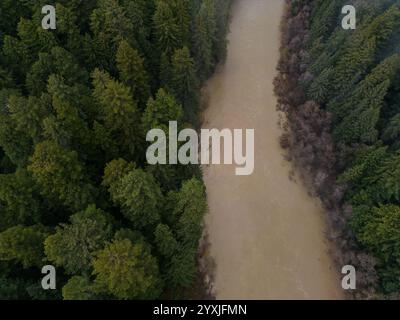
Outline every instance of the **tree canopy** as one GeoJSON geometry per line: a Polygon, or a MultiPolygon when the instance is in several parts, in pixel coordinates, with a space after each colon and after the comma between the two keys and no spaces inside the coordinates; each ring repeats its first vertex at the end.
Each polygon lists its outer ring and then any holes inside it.
{"type": "Polygon", "coordinates": [[[55,5],[58,28],[45,30],[41,27],[42,1],[5,1],[0,4],[0,297],[28,299],[145,299],[180,295],[182,288],[192,285],[196,275],[196,250],[201,234],[202,218],[206,209],[200,170],[198,166],[150,166],[146,160],[146,132],[156,127],[168,125],[169,121],[178,121],[180,126],[196,126],[199,107],[200,87],[224,58],[231,0],[82,0],[61,1],[55,5]],[[57,290],[46,292],[40,288],[40,269],[47,264],[53,264],[57,270],[57,290]]]}

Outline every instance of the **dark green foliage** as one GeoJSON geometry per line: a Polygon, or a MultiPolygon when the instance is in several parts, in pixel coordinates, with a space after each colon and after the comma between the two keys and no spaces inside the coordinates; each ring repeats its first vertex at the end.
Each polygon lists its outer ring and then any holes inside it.
{"type": "Polygon", "coordinates": [[[136,50],[131,47],[128,42],[124,40],[120,44],[118,48],[116,62],[117,60],[117,66],[119,70],[121,79],[125,84],[129,86],[134,97],[138,100],[140,105],[144,105],[149,97],[150,93],[149,80],[148,75],[144,67],[144,61],[136,50]]]}
{"type": "Polygon", "coordinates": [[[62,266],[69,274],[74,274],[90,270],[93,254],[98,250],[102,248],[106,241],[110,240],[112,236],[112,227],[110,217],[104,212],[94,206],[89,206],[86,210],[78,213],[70,217],[71,225],[64,224],[56,228],[56,233],[48,237],[45,241],[45,250],[48,260],[58,266],[62,266]]]}
{"type": "MultiPolygon", "coordinates": [[[[338,150],[336,163],[331,164],[339,171],[339,183],[346,186],[345,199],[347,203],[353,206],[354,212],[349,225],[361,247],[374,255],[377,259],[377,269],[381,285],[379,292],[392,293],[400,291],[399,279],[400,269],[399,251],[400,245],[399,226],[400,182],[400,157],[398,152],[400,133],[400,111],[398,103],[400,80],[398,76],[400,68],[400,57],[398,53],[398,34],[400,30],[400,10],[399,3],[394,1],[363,1],[357,3],[357,29],[353,31],[345,31],[335,25],[341,16],[338,10],[345,2],[337,1],[318,0],[313,3],[310,19],[310,40],[307,44],[309,55],[304,53],[307,70],[299,78],[307,91],[307,98],[316,101],[325,109],[330,112],[333,120],[332,133],[338,150]]],[[[298,9],[293,5],[294,13],[298,9]]]]}
{"type": "Polygon", "coordinates": [[[174,94],[183,107],[185,118],[189,120],[193,123],[196,118],[199,106],[199,82],[197,78],[194,61],[191,56],[188,48],[184,47],[183,49],[176,50],[171,60],[170,73],[170,78],[167,84],[167,86],[174,94]]]}
{"type": "Polygon", "coordinates": [[[398,280],[398,266],[400,262],[400,207],[395,205],[386,205],[384,206],[369,208],[364,206],[356,207],[354,216],[351,222],[351,224],[356,233],[358,241],[364,246],[373,252],[375,256],[379,258],[380,262],[379,270],[382,275],[382,285],[386,292],[398,291],[400,287],[398,280]]]}
{"type": "Polygon", "coordinates": [[[199,167],[178,165],[150,166],[145,159],[148,144],[145,140],[147,131],[158,127],[167,128],[169,121],[178,121],[179,127],[196,126],[200,100],[200,87],[226,55],[226,37],[231,0],[61,0],[56,4],[57,30],[43,30],[41,26],[43,1],[16,1],[3,0],[0,7],[0,298],[15,299],[142,299],[157,298],[166,293],[172,296],[183,286],[190,286],[195,275],[197,246],[201,234],[202,218],[206,210],[204,189],[201,182],[199,167]],[[57,291],[43,291],[38,280],[41,266],[51,263],[57,267],[57,291]]]}
{"type": "Polygon", "coordinates": [[[5,276],[1,276],[0,279],[0,300],[16,300],[20,299],[24,297],[23,287],[24,283],[22,281],[8,278],[5,276]]]}
{"type": "Polygon", "coordinates": [[[200,79],[203,80],[207,78],[211,73],[216,62],[214,54],[215,50],[215,45],[217,38],[217,28],[216,13],[215,2],[211,0],[204,0],[200,8],[199,13],[195,20],[194,49],[197,66],[200,79]]]}
{"type": "Polygon", "coordinates": [[[36,181],[41,188],[43,195],[51,200],[60,202],[74,210],[83,209],[94,200],[95,189],[89,182],[84,172],[82,164],[79,163],[76,152],[63,149],[55,143],[51,141],[46,141],[35,146],[35,151],[31,159],[31,163],[28,168],[36,181]]]}
{"type": "Polygon", "coordinates": [[[87,277],[83,276],[72,276],[67,283],[62,289],[63,300],[96,300],[97,298],[95,291],[94,293],[93,285],[87,277]]]}
{"type": "Polygon", "coordinates": [[[109,292],[119,299],[147,299],[156,298],[159,294],[161,290],[160,286],[159,273],[156,259],[150,253],[143,244],[134,244],[130,241],[128,239],[115,241],[107,245],[104,250],[98,252],[97,256],[93,264],[96,277],[95,283],[97,292],[109,292]]]}
{"type": "Polygon", "coordinates": [[[188,287],[192,282],[196,273],[196,261],[195,257],[197,250],[202,229],[202,220],[207,209],[207,205],[205,199],[205,192],[204,187],[200,181],[194,178],[184,183],[179,191],[170,193],[167,200],[170,206],[175,206],[172,215],[167,217],[171,225],[171,229],[163,225],[158,226],[155,233],[158,249],[165,258],[165,262],[167,270],[165,277],[167,282],[173,287],[188,287]]]}
{"type": "Polygon", "coordinates": [[[109,75],[96,69],[93,74],[94,96],[100,107],[98,118],[98,126],[105,129],[103,130],[107,137],[99,136],[97,138],[107,153],[106,145],[108,141],[115,144],[111,150],[115,150],[120,154],[127,155],[130,159],[135,158],[135,152],[137,148],[137,140],[141,141],[138,122],[139,118],[137,104],[133,99],[131,89],[121,83],[110,78],[109,75]]]}
{"type": "Polygon", "coordinates": [[[19,224],[24,224],[28,225],[41,222],[41,199],[39,195],[39,189],[26,170],[20,170],[14,173],[0,175],[0,206],[1,210],[0,221],[0,231],[19,224]]]}
{"type": "MultiPolygon", "coordinates": [[[[121,208],[124,215],[135,227],[142,228],[149,225],[153,225],[159,221],[160,217],[160,213],[163,203],[163,196],[160,189],[152,175],[140,169],[133,169],[124,175],[112,181],[109,176],[109,173],[106,169],[105,177],[105,181],[110,181],[108,185],[112,201],[122,207],[121,208]]],[[[112,162],[108,167],[108,169],[113,166],[112,162]]]]}
{"type": "Polygon", "coordinates": [[[44,250],[43,246],[44,240],[48,234],[48,229],[40,225],[36,225],[27,227],[20,225],[8,229],[0,234],[0,261],[16,261],[21,263],[24,268],[33,267],[41,268],[43,266],[44,250]]]}
{"type": "Polygon", "coordinates": [[[168,94],[164,89],[160,89],[157,93],[155,98],[150,98],[148,102],[145,110],[142,117],[142,121],[144,130],[146,132],[152,128],[168,127],[170,121],[181,121],[183,116],[182,108],[171,94],[168,94]]]}

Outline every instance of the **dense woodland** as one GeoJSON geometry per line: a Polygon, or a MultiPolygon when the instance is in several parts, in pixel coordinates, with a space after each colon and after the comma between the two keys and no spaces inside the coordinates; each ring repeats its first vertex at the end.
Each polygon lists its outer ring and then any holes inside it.
{"type": "Polygon", "coordinates": [[[0,299],[140,299],[183,297],[186,288],[192,286],[197,276],[196,257],[202,230],[202,219],[206,209],[205,192],[199,168],[195,166],[147,166],[145,156],[147,130],[154,128],[165,128],[171,120],[177,121],[181,127],[196,127],[200,100],[200,87],[226,55],[226,36],[231,0],[56,0],[57,30],[43,30],[41,8],[49,1],[25,0],[1,0],[0,8],[0,299]],[[40,284],[42,278],[41,269],[47,263],[57,268],[57,290],[43,291],[40,284]]]}
{"type": "Polygon", "coordinates": [[[343,16],[340,9],[350,1],[334,0],[288,0],[282,27],[282,45],[278,76],[275,81],[276,92],[279,98],[279,109],[287,114],[286,133],[282,138],[281,144],[290,150],[289,156],[302,170],[303,176],[326,206],[330,229],[330,236],[339,250],[334,253],[339,267],[348,264],[355,266],[357,271],[357,290],[351,293],[357,298],[400,298],[400,1],[380,0],[362,0],[350,2],[357,8],[357,30],[345,30],[340,26],[343,16]]]}

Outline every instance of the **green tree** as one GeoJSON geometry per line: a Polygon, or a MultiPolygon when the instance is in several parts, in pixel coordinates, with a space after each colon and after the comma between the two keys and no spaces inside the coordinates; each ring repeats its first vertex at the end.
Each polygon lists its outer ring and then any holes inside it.
{"type": "Polygon", "coordinates": [[[45,242],[45,251],[47,258],[57,266],[63,267],[70,274],[76,274],[81,272],[90,270],[94,253],[103,247],[106,241],[110,240],[112,235],[112,226],[110,217],[103,211],[91,205],[84,211],[75,214],[70,217],[71,224],[63,224],[56,229],[56,233],[48,237],[45,242]]]}
{"type": "Polygon", "coordinates": [[[64,300],[95,300],[97,297],[96,293],[94,292],[93,285],[90,281],[86,276],[72,276],[62,289],[62,295],[64,300]]]}
{"type": "Polygon", "coordinates": [[[142,244],[132,244],[130,240],[126,240],[115,241],[107,245],[103,250],[98,253],[96,258],[93,263],[94,273],[96,276],[95,282],[98,291],[109,293],[120,299],[153,299],[158,297],[161,289],[157,261],[142,244]]]}
{"type": "Polygon", "coordinates": [[[124,39],[134,39],[134,26],[126,14],[123,7],[120,5],[118,0],[99,0],[97,8],[92,13],[90,19],[90,27],[94,35],[92,39],[87,39],[87,55],[92,57],[89,58],[90,64],[111,72],[115,73],[116,70],[114,61],[119,43],[124,39]]]}
{"type": "Polygon", "coordinates": [[[156,2],[156,10],[154,14],[153,20],[154,24],[154,31],[160,53],[166,53],[169,57],[173,52],[176,48],[183,47],[182,34],[178,33],[180,32],[180,27],[176,18],[174,14],[172,6],[170,2],[164,0],[160,0],[156,2]]]}
{"type": "Polygon", "coordinates": [[[139,100],[139,105],[143,106],[147,101],[150,95],[149,78],[144,66],[144,59],[139,55],[138,51],[132,48],[127,41],[124,40],[120,42],[118,49],[116,60],[118,69],[120,74],[120,78],[125,85],[129,86],[134,97],[139,100]]]}
{"type": "Polygon", "coordinates": [[[146,62],[151,62],[147,65],[153,68],[153,64],[156,60],[153,48],[155,47],[151,40],[153,19],[153,15],[155,10],[155,5],[153,0],[123,0],[122,2],[127,16],[132,23],[134,27],[134,38],[137,45],[136,49],[142,54],[146,56],[146,62]]]}
{"type": "Polygon", "coordinates": [[[1,212],[0,219],[0,231],[19,224],[30,224],[39,223],[42,217],[41,212],[42,207],[41,206],[39,194],[39,190],[32,178],[26,170],[22,169],[14,173],[10,174],[4,174],[0,175],[0,206],[1,212]]]}
{"type": "Polygon", "coordinates": [[[8,104],[7,106],[12,123],[15,125],[14,129],[18,132],[24,133],[31,139],[34,144],[42,140],[42,132],[43,130],[42,125],[43,119],[51,114],[51,105],[47,96],[43,96],[39,98],[32,96],[26,97],[15,95],[11,95],[8,100],[8,104]]]}
{"type": "Polygon", "coordinates": [[[190,46],[190,9],[189,0],[173,0],[169,1],[172,7],[172,11],[175,15],[178,28],[178,33],[181,45],[184,46],[190,46]]]}
{"type": "Polygon", "coordinates": [[[43,243],[48,234],[48,230],[41,225],[27,226],[17,225],[19,226],[12,227],[0,233],[0,261],[15,261],[21,263],[24,268],[35,267],[41,268],[43,266],[44,250],[43,243]]]}
{"type": "Polygon", "coordinates": [[[348,101],[338,108],[332,110],[338,116],[343,115],[343,121],[335,128],[333,133],[337,140],[340,140],[348,143],[355,142],[374,143],[378,137],[378,132],[376,128],[384,101],[393,82],[397,71],[400,69],[400,55],[396,54],[382,61],[354,90],[348,101]]]}
{"type": "Polygon", "coordinates": [[[112,161],[107,164],[104,171],[103,182],[102,184],[105,186],[110,186],[115,183],[119,181],[126,175],[134,169],[137,167],[134,163],[129,163],[123,159],[118,159],[112,161]]]}
{"type": "Polygon", "coordinates": [[[349,39],[346,50],[343,54],[335,68],[335,84],[340,91],[347,87],[347,83],[355,76],[359,75],[364,76],[375,60],[376,55],[379,51],[387,42],[400,24],[400,10],[397,5],[394,5],[377,17],[372,21],[366,21],[366,25],[361,28],[358,28],[357,32],[349,39]]]}
{"type": "Polygon", "coordinates": [[[17,31],[17,36],[12,36],[6,35],[4,38],[3,52],[5,63],[10,66],[13,71],[14,77],[20,85],[25,82],[26,75],[29,71],[32,64],[37,60],[39,52],[48,52],[52,47],[56,46],[57,42],[53,33],[43,30],[37,22],[32,19],[21,18],[18,24],[17,31]]]}
{"type": "Polygon", "coordinates": [[[136,103],[133,99],[132,94],[130,89],[117,81],[111,79],[109,75],[96,69],[93,74],[93,82],[94,88],[93,95],[101,108],[99,114],[99,126],[103,126],[105,130],[103,132],[108,134],[109,141],[114,141],[115,146],[121,154],[128,155],[130,159],[136,156],[135,152],[140,144],[140,135],[139,116],[136,103]]]}
{"type": "Polygon", "coordinates": [[[382,135],[382,139],[386,142],[392,144],[395,149],[399,149],[400,147],[400,114],[399,114],[390,119],[389,123],[384,130],[383,134],[382,135]]]}
{"type": "Polygon", "coordinates": [[[148,102],[145,110],[142,117],[142,122],[145,132],[158,127],[163,126],[168,127],[170,121],[176,121],[178,122],[182,120],[183,114],[182,107],[178,104],[173,96],[165,91],[164,89],[160,89],[157,93],[155,98],[150,98],[148,102]]]}
{"type": "MultiPolygon", "coordinates": [[[[63,148],[68,148],[76,150],[82,159],[84,159],[95,152],[94,148],[92,144],[93,135],[89,128],[88,124],[85,120],[88,115],[84,113],[87,112],[86,105],[89,92],[82,92],[78,86],[70,86],[66,84],[60,76],[50,75],[48,86],[48,91],[51,96],[52,106],[54,113],[45,118],[42,123],[43,129],[43,135],[46,139],[54,141],[63,148]]],[[[89,100],[89,103],[93,101],[89,100]]]]}
{"type": "Polygon", "coordinates": [[[113,181],[109,178],[110,170],[114,166],[107,166],[104,181],[110,193],[112,201],[121,207],[125,217],[135,226],[141,228],[157,223],[160,218],[160,213],[163,203],[163,196],[159,187],[152,175],[140,169],[133,169],[123,176],[113,181]]]}
{"type": "Polygon", "coordinates": [[[12,119],[10,115],[0,113],[0,145],[4,152],[12,162],[15,166],[23,167],[25,166],[32,151],[32,142],[27,132],[20,131],[15,129],[17,126],[16,121],[12,119]]]}
{"type": "Polygon", "coordinates": [[[40,187],[44,196],[62,203],[73,210],[81,210],[87,207],[87,205],[93,202],[95,193],[95,189],[90,183],[84,172],[84,168],[77,158],[77,152],[62,149],[55,143],[51,141],[45,141],[36,145],[34,153],[31,159],[31,164],[27,167],[40,187]]]}
{"type": "Polygon", "coordinates": [[[334,74],[334,72],[333,68],[328,68],[323,70],[321,74],[312,82],[308,90],[308,95],[310,99],[320,104],[325,103],[328,97],[329,92],[332,88],[332,78],[334,74]]]}
{"type": "Polygon", "coordinates": [[[377,169],[375,176],[371,176],[368,180],[369,183],[374,190],[375,196],[378,200],[383,202],[390,201],[400,203],[400,152],[397,153],[387,158],[383,163],[381,167],[377,169]]]}
{"type": "Polygon", "coordinates": [[[155,230],[154,234],[155,238],[155,242],[157,246],[158,250],[162,256],[166,257],[170,257],[174,254],[176,250],[178,245],[176,240],[172,232],[168,226],[163,224],[159,224],[155,230]]]}
{"type": "Polygon", "coordinates": [[[205,0],[202,4],[199,12],[196,18],[194,36],[194,44],[193,48],[195,53],[195,57],[197,65],[199,77],[203,81],[209,77],[212,72],[216,62],[214,54],[215,50],[214,46],[217,38],[217,28],[215,6],[213,0],[205,0]]]}
{"type": "Polygon", "coordinates": [[[175,216],[179,217],[176,227],[176,231],[179,241],[190,246],[197,248],[200,237],[201,237],[202,229],[201,225],[207,209],[207,204],[205,198],[205,189],[203,184],[198,179],[194,178],[183,183],[181,190],[179,192],[178,201],[175,206],[175,216]]]}
{"type": "Polygon", "coordinates": [[[26,84],[32,95],[39,96],[46,88],[49,76],[52,74],[56,74],[62,77],[67,84],[72,85],[79,83],[87,83],[88,79],[88,73],[76,60],[72,54],[63,48],[59,47],[52,48],[50,53],[43,52],[39,54],[39,59],[32,65],[31,70],[27,75],[26,84]]]}
{"type": "Polygon", "coordinates": [[[383,281],[383,287],[386,292],[391,292],[398,291],[400,288],[398,280],[400,255],[400,207],[395,205],[382,205],[384,206],[370,208],[363,206],[355,208],[355,213],[352,219],[351,224],[356,233],[356,236],[359,242],[376,256],[380,261],[380,265],[379,272],[383,281]]]}
{"type": "Polygon", "coordinates": [[[168,86],[182,105],[185,112],[185,118],[193,122],[196,117],[199,105],[199,82],[196,73],[194,60],[191,56],[188,48],[184,47],[183,49],[176,50],[172,58],[171,65],[171,73],[169,86],[168,86]]]}
{"type": "Polygon", "coordinates": [[[196,258],[197,248],[193,248],[189,246],[181,246],[175,253],[171,258],[166,273],[167,284],[173,288],[177,288],[181,287],[185,288],[190,287],[195,279],[197,271],[196,258]]]}

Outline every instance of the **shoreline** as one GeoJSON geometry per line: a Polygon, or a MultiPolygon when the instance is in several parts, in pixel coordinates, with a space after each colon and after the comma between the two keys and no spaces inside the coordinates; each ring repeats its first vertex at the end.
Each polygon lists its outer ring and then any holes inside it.
{"type": "Polygon", "coordinates": [[[278,126],[279,114],[275,111],[277,102],[273,94],[273,80],[277,74],[276,69],[279,60],[280,26],[284,17],[282,1],[275,0],[270,3],[254,0],[251,5],[237,0],[233,11],[227,63],[209,80],[204,88],[208,104],[203,113],[203,124],[217,128],[255,128],[259,134],[255,140],[260,144],[256,152],[256,171],[252,177],[239,181],[232,178],[230,167],[203,167],[204,181],[207,187],[207,198],[210,210],[205,220],[204,234],[210,237],[210,246],[205,249],[215,261],[216,273],[208,275],[211,282],[209,289],[218,299],[278,299],[299,298],[308,299],[333,297],[340,298],[339,289],[335,286],[337,273],[333,274],[324,235],[326,227],[322,222],[324,216],[316,202],[301,185],[295,184],[289,179],[291,169],[285,159],[279,141],[282,132],[278,126]],[[260,40],[265,37],[275,40],[275,46],[260,40]],[[285,192],[293,198],[288,202],[283,199],[285,192]],[[282,15],[272,15],[281,9],[282,15]],[[302,257],[297,249],[307,256],[302,257]],[[302,228],[295,227],[303,224],[302,228]]]}

